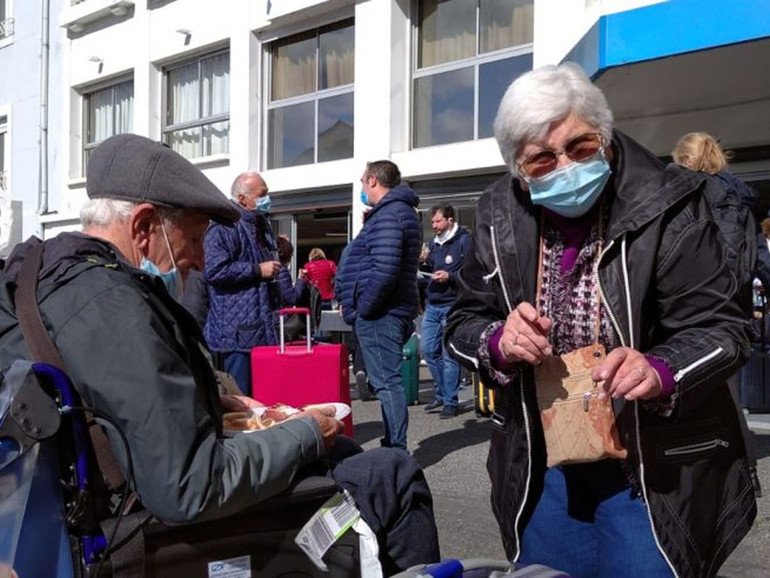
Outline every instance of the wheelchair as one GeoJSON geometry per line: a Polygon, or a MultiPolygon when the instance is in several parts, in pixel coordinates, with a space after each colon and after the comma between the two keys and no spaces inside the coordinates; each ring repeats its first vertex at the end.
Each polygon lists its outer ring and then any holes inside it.
{"type": "Polygon", "coordinates": [[[11,567],[21,578],[48,577],[75,578],[110,577],[174,577],[321,576],[344,577],[361,575],[359,535],[349,530],[323,556],[328,572],[321,571],[294,542],[298,531],[338,489],[334,481],[321,475],[302,479],[284,493],[234,516],[178,526],[166,526],[145,510],[127,513],[128,490],[111,503],[99,498],[101,482],[81,402],[67,375],[52,365],[19,360],[11,366],[0,384],[0,564],[11,567]]]}

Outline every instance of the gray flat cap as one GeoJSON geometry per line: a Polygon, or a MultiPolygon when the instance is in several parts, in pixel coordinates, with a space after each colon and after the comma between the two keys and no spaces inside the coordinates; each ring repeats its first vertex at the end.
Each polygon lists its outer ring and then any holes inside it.
{"type": "Polygon", "coordinates": [[[109,198],[137,202],[147,202],[158,205],[200,212],[221,223],[232,223],[238,220],[240,215],[233,205],[202,172],[186,159],[164,144],[133,134],[122,134],[108,138],[96,147],[88,161],[86,187],[89,198],[109,198]]]}

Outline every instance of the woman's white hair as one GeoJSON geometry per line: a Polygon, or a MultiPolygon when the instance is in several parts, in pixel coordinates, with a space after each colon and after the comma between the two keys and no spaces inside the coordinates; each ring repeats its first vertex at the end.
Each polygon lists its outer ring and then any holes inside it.
{"type": "Polygon", "coordinates": [[[602,90],[593,85],[581,67],[573,62],[559,65],[548,65],[533,70],[521,76],[510,85],[501,101],[494,124],[494,134],[503,157],[511,172],[516,175],[516,156],[519,149],[528,142],[543,138],[553,122],[562,120],[573,113],[589,124],[596,126],[607,142],[611,140],[613,116],[602,90]]]}
{"type": "MultiPolygon", "coordinates": [[[[98,198],[87,201],[80,211],[81,224],[84,230],[94,228],[105,227],[117,222],[127,222],[134,208],[141,203],[107,198],[98,198]]],[[[158,214],[165,224],[176,224],[182,215],[183,209],[172,208],[156,206],[158,214]]]]}

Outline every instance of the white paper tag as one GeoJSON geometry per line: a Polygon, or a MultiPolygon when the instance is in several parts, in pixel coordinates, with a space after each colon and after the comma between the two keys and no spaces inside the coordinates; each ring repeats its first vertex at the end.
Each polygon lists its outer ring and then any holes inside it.
{"type": "Polygon", "coordinates": [[[252,574],[250,566],[250,555],[220,561],[208,562],[208,578],[252,578],[252,574]]]}
{"type": "Polygon", "coordinates": [[[299,532],[295,540],[298,545],[318,568],[324,571],[328,570],[322,558],[331,546],[360,518],[360,514],[351,496],[347,491],[343,489],[343,493],[337,493],[324,503],[299,532]]]}

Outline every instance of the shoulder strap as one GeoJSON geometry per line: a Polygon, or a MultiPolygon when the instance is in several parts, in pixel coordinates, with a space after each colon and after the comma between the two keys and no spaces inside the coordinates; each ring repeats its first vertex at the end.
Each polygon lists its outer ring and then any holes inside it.
{"type": "MultiPolygon", "coordinates": [[[[45,243],[41,242],[31,248],[21,265],[15,297],[17,317],[24,340],[34,360],[56,366],[66,373],[65,363],[44,325],[37,301],[38,276],[41,266],[45,243]]],[[[109,488],[115,490],[121,488],[126,482],[102,428],[94,420],[91,412],[85,412],[89,433],[99,467],[109,488]]]]}

